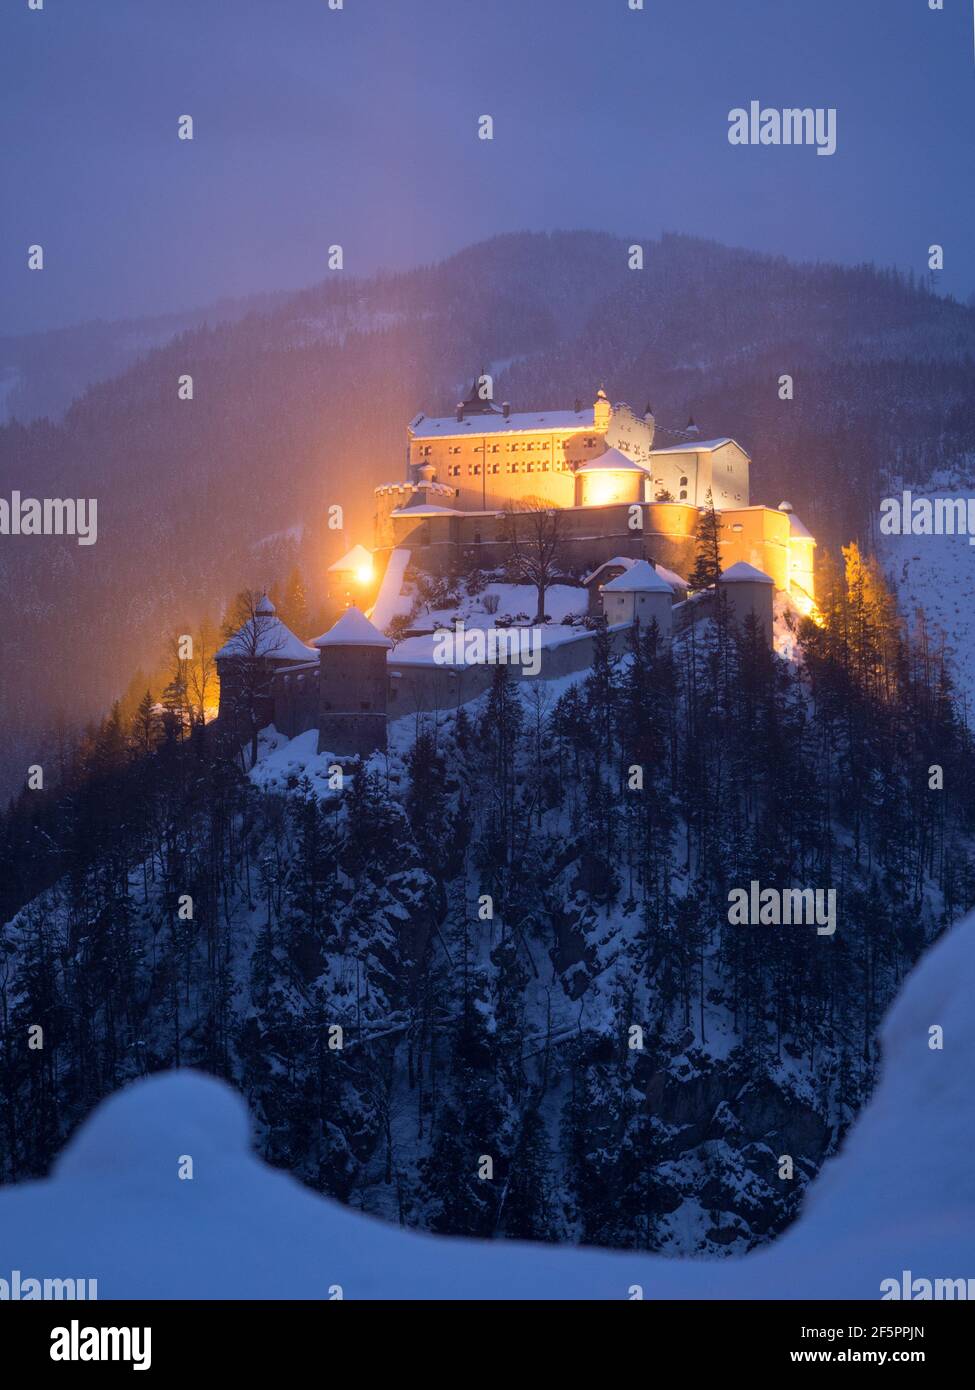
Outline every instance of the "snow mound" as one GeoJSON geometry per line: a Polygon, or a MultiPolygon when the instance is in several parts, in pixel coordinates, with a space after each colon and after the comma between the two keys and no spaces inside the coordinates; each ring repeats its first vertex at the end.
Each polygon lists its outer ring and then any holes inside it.
{"type": "Polygon", "coordinates": [[[140,1081],[103,1103],[74,1137],[50,1179],[0,1190],[0,1267],[36,1276],[97,1278],[99,1297],[256,1298],[345,1298],[516,1299],[627,1299],[638,1284],[645,1298],[880,1298],[880,1282],[909,1270],[920,1279],[975,1277],[975,1172],[969,1159],[975,1143],[975,1106],[969,1078],[975,1047],[975,913],[935,945],[912,975],[883,1027],[884,1065],[880,1084],[841,1152],[814,1183],[800,1221],[773,1246],[739,1260],[684,1261],[637,1254],[442,1238],[407,1232],[314,1195],[286,1175],[267,1167],[248,1150],[245,1104],[222,1081],[182,1070],[140,1081]],[[935,1024],[945,1032],[942,1050],[928,1045],[935,1024]]]}

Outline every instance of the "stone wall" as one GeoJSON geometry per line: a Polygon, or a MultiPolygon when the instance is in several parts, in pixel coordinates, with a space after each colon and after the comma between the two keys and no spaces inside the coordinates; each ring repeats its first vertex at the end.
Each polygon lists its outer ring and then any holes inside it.
{"type": "Polygon", "coordinates": [[[279,671],[273,677],[271,689],[273,704],[273,722],[278,730],[290,738],[317,726],[319,695],[319,665],[316,660],[307,664],[279,671]]]}
{"type": "MultiPolygon", "coordinates": [[[[570,572],[582,574],[619,554],[635,560],[648,557],[678,573],[687,575],[693,567],[698,508],[685,504],[640,503],[643,530],[630,527],[631,505],[620,503],[597,507],[564,508],[559,513],[565,563],[570,572]]],[[[496,512],[424,514],[420,508],[415,515],[391,516],[386,510],[381,526],[377,526],[377,549],[388,550],[400,546],[411,549],[413,565],[434,575],[446,572],[460,560],[489,570],[504,566],[510,547],[502,540],[503,514],[496,512]]]]}
{"type": "MultiPolygon", "coordinates": [[[[390,693],[388,707],[390,718],[455,709],[491,688],[495,667],[489,665],[436,666],[426,662],[397,661],[394,650],[389,657],[390,693]]],[[[537,682],[550,681],[590,669],[594,658],[596,634],[590,630],[569,634],[557,643],[543,647],[540,674],[535,677],[525,675],[520,664],[510,666],[511,674],[520,685],[527,687],[537,682]]],[[[621,654],[626,650],[630,628],[628,624],[610,629],[611,646],[615,654],[621,654]]]]}

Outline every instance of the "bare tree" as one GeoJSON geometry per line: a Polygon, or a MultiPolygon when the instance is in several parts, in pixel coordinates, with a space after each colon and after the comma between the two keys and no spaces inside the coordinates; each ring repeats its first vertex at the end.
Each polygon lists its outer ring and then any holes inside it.
{"type": "Polygon", "coordinates": [[[564,573],[564,543],[561,512],[542,499],[531,498],[523,501],[518,508],[510,507],[505,510],[501,527],[501,537],[509,546],[508,569],[513,581],[533,585],[537,591],[536,623],[544,622],[546,592],[564,573]]]}
{"type": "Polygon", "coordinates": [[[191,700],[194,721],[200,724],[205,723],[207,706],[212,704],[217,685],[215,658],[216,646],[212,624],[205,620],[200,626],[194,641],[193,658],[189,664],[188,677],[188,690],[191,700]]]}
{"type": "Polygon", "coordinates": [[[223,703],[233,716],[238,728],[246,728],[250,736],[251,767],[257,759],[260,706],[269,692],[271,675],[270,660],[286,641],[284,629],[273,613],[266,613],[266,597],[245,589],[238,596],[223,629],[226,642],[224,676],[225,685],[223,703]]]}

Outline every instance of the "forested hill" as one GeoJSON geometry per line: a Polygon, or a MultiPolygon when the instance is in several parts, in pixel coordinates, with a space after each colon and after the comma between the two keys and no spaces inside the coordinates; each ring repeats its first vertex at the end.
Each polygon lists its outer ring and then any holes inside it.
{"type": "MultiPolygon", "coordinates": [[[[145,715],[128,728],[113,714],[83,747],[60,790],[27,793],[0,823],[0,922],[26,903],[0,937],[0,1182],[41,1174],[97,1100],[139,1075],[189,1064],[223,1075],[247,1096],[262,1154],[315,1189],[402,1224],[451,1233],[584,1242],[681,1255],[739,1253],[770,1239],[793,1218],[806,1183],[836,1147],[875,1081],[878,1024],[911,966],[949,923],[975,905],[975,748],[954,704],[951,682],[923,631],[909,640],[881,575],[850,546],[843,571],[823,577],[823,626],[802,625],[801,662],[772,655],[760,632],[736,630],[722,610],[664,647],[654,629],[635,629],[623,660],[602,634],[591,670],[566,687],[512,681],[504,665],[474,707],[391,722],[391,750],[325,791],[313,733],[283,749],[276,787],[265,756],[250,783],[214,743],[214,727],[145,715]],[[732,923],[728,891],[756,880],[765,887],[820,886],[836,893],[835,929],[732,923]]],[[[924,1051],[931,1021],[924,1016],[913,1046],[924,1051]]]]}
{"type": "Polygon", "coordinates": [[[653,405],[662,426],[683,426],[692,412],[703,434],[733,434],[754,456],[753,498],[776,504],[786,496],[820,539],[838,541],[860,532],[886,467],[925,474],[933,464],[975,446],[975,403],[968,388],[975,351],[975,311],[937,297],[891,272],[801,265],[677,236],[646,244],[645,270],[628,269],[628,240],[592,233],[522,234],[498,237],[431,267],[359,281],[338,273],[267,312],[183,333],[117,377],[94,386],[58,422],[8,423],[0,429],[0,495],[98,497],[98,545],[79,548],[71,539],[4,538],[1,545],[0,704],[6,724],[0,788],[17,783],[51,726],[101,714],[137,669],[155,658],[163,635],[220,606],[244,582],[263,585],[299,559],[312,585],[343,539],[323,529],[324,508],[336,502],[347,508],[347,540],[370,539],[372,484],[402,475],[405,424],[419,410],[448,410],[478,367],[493,368],[498,396],[530,409],[588,397],[602,380],[612,398],[653,405]],[[177,378],[193,375],[194,400],[177,400],[177,378]],[[779,401],[778,378],[794,376],[795,400],[779,401]]]}

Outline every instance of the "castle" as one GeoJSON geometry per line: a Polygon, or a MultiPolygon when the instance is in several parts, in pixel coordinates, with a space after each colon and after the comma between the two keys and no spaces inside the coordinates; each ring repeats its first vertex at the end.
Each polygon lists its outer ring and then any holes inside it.
{"type": "Polygon", "coordinates": [[[504,563],[506,512],[539,500],[559,510],[566,565],[581,575],[617,555],[651,559],[685,576],[693,568],[697,523],[709,496],[721,516],[722,566],[745,562],[765,572],[805,610],[813,604],[813,538],[789,509],[749,504],[749,455],[731,437],[700,441],[692,424],[678,441],[655,447],[657,427],[649,405],[641,418],[626,404],[611,405],[602,387],[587,409],[577,399],[572,410],[515,413],[482,397],[477,380],[451,417],[416,416],[409,424],[407,477],[376,489],[375,548],[380,559],[397,548],[408,548],[417,564],[432,574],[448,570],[461,556],[488,569],[504,563]]]}
{"type": "MultiPolygon", "coordinates": [[[[669,432],[676,442],[660,444],[651,407],[639,417],[627,404],[612,405],[602,387],[589,408],[576,399],[572,410],[515,413],[491,400],[490,378],[482,376],[449,418],[418,415],[408,424],[406,477],[377,487],[373,554],[360,544],[330,567],[329,579],[343,611],[329,631],[307,644],[284,627],[267,598],[216,655],[221,688],[219,721],[242,741],[268,722],[290,737],[317,727],[320,749],[339,755],[367,754],[386,745],[386,720],[401,714],[455,707],[483,693],[492,679],[491,666],[436,659],[432,629],[410,628],[401,595],[408,572],[434,576],[500,569],[511,555],[511,523],[520,511],[557,513],[559,565],[567,579],[586,591],[583,608],[606,619],[615,648],[622,651],[632,623],[655,621],[664,638],[705,611],[698,596],[687,597],[701,511],[711,502],[720,518],[719,543],[723,590],[737,619],[753,613],[771,640],[773,593],[783,592],[803,614],[814,610],[814,539],[786,502],[776,508],[750,504],[748,454],[731,437],[701,441],[695,427],[669,432]],[[384,630],[397,615],[407,634],[394,644],[384,630]],[[374,599],[368,617],[354,603],[359,591],[374,599]]],[[[551,679],[590,666],[594,641],[592,628],[547,624],[539,629],[541,679],[551,679]]]]}

